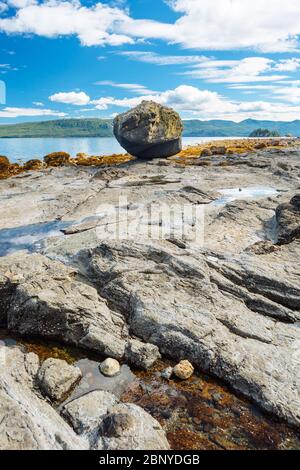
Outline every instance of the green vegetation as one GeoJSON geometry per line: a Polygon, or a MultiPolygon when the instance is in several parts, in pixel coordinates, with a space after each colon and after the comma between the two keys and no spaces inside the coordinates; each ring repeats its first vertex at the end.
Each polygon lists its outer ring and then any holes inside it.
{"type": "Polygon", "coordinates": [[[32,122],[9,125],[0,125],[0,137],[78,137],[110,137],[113,135],[112,128],[112,120],[108,119],[107,120],[101,119],[60,119],[62,120],[57,120],[38,122],[32,122]]]}
{"type": "Polygon", "coordinates": [[[270,131],[269,129],[265,129],[260,128],[256,129],[250,133],[249,137],[280,137],[280,135],[278,131],[270,131]]]}
{"type": "MultiPolygon", "coordinates": [[[[7,125],[0,125],[0,137],[103,137],[113,137],[113,128],[111,119],[104,119],[90,118],[88,119],[65,119],[37,122],[31,122],[7,125]]],[[[218,120],[205,121],[197,120],[185,120],[183,135],[187,137],[217,137],[229,137],[233,136],[238,137],[247,137],[254,131],[261,129],[268,129],[271,133],[275,131],[283,136],[289,134],[295,136],[300,136],[300,120],[289,122],[267,121],[258,121],[250,119],[237,123],[232,121],[218,120]]]]}

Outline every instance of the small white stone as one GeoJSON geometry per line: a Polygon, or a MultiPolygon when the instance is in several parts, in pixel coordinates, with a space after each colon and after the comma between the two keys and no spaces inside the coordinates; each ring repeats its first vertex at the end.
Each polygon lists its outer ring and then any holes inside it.
{"type": "Polygon", "coordinates": [[[108,358],[104,360],[99,366],[101,373],[105,375],[110,377],[114,376],[120,372],[120,365],[118,361],[112,358],[108,358]]]}

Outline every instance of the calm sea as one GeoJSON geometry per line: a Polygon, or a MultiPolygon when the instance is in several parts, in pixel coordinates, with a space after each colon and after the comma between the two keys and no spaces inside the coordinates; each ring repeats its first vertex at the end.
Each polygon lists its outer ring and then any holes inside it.
{"type": "MultiPolygon", "coordinates": [[[[66,151],[74,157],[79,152],[83,152],[89,155],[108,155],[114,153],[124,153],[124,149],[119,145],[115,138],[112,137],[108,138],[0,138],[0,155],[4,155],[8,157],[12,163],[20,160],[27,161],[30,159],[37,158],[41,159],[49,153],[59,151],[66,151]]],[[[222,137],[183,137],[183,144],[184,146],[216,140],[225,139],[222,137]]]]}

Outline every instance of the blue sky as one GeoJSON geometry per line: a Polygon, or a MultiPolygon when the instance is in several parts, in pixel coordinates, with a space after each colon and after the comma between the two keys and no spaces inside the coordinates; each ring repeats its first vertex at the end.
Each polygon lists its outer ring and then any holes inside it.
{"type": "Polygon", "coordinates": [[[111,117],[137,104],[143,99],[152,99],[176,109],[183,118],[204,119],[230,119],[239,121],[247,118],[281,120],[300,119],[300,15],[299,0],[285,0],[284,5],[278,0],[157,0],[66,1],[56,0],[0,0],[0,78],[6,84],[6,103],[0,105],[0,123],[55,119],[59,117],[111,117]]]}

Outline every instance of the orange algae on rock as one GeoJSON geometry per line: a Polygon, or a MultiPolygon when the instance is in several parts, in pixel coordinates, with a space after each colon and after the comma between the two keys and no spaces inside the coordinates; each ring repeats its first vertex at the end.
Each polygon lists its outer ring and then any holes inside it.
{"type": "Polygon", "coordinates": [[[71,158],[70,154],[69,154],[65,152],[54,152],[49,154],[44,157],[44,162],[48,165],[46,166],[56,167],[65,165],[69,163],[70,163],[71,158]]]}

